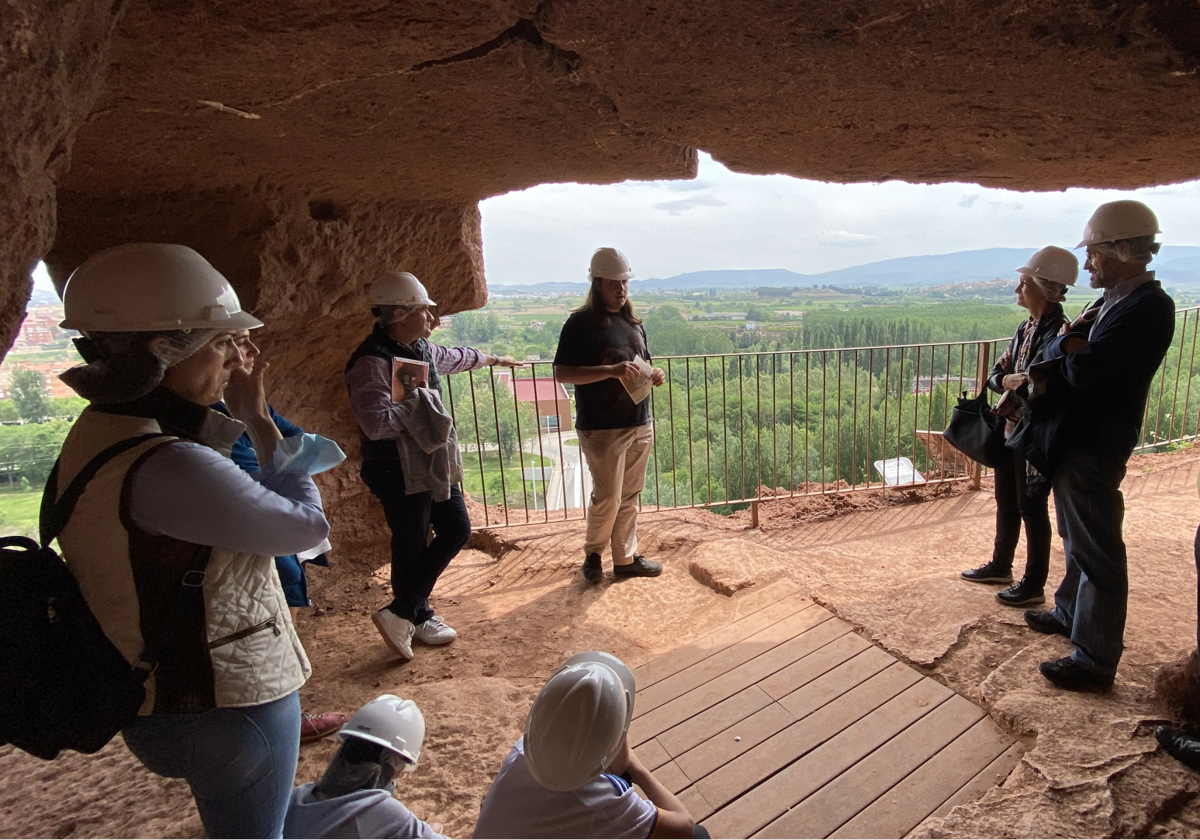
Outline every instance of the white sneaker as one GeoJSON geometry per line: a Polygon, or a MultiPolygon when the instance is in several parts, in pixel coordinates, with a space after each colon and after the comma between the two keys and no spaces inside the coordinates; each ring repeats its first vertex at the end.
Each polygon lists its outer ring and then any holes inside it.
{"type": "Polygon", "coordinates": [[[457,636],[457,631],[445,624],[440,616],[434,616],[415,626],[415,639],[429,645],[442,645],[453,641],[457,636]]]}
{"type": "Polygon", "coordinates": [[[396,615],[387,608],[383,608],[372,614],[372,620],[387,646],[404,659],[409,660],[413,659],[412,641],[414,637],[415,629],[413,623],[396,615]]]}

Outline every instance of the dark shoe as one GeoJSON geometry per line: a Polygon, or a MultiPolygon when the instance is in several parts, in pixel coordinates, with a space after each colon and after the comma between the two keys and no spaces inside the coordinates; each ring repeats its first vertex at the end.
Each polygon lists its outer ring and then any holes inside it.
{"type": "Polygon", "coordinates": [[[981,567],[961,572],[961,576],[966,580],[979,583],[995,583],[1010,584],[1012,580],[1011,569],[1002,566],[994,561],[981,567]]]}
{"type": "Polygon", "coordinates": [[[1175,727],[1169,726],[1158,726],[1154,733],[1158,742],[1168,754],[1193,770],[1200,772],[1200,740],[1175,727]]]}
{"type": "Polygon", "coordinates": [[[590,582],[596,582],[601,580],[603,576],[603,572],[600,555],[597,553],[592,553],[587,555],[583,564],[582,571],[583,577],[590,582]]]}
{"type": "Polygon", "coordinates": [[[336,732],[345,724],[348,718],[346,714],[338,712],[327,712],[318,714],[302,713],[301,717],[300,738],[301,742],[308,742],[320,739],[336,732]]]}
{"type": "Polygon", "coordinates": [[[1062,624],[1054,615],[1052,611],[1027,610],[1024,615],[1024,619],[1030,628],[1037,632],[1049,635],[1058,634],[1070,639],[1071,629],[1062,624]]]}
{"type": "Polygon", "coordinates": [[[1043,662],[1039,665],[1039,670],[1045,678],[1058,687],[1072,691],[1104,689],[1111,687],[1114,682],[1113,678],[1101,676],[1082,667],[1068,657],[1062,659],[1043,662]]]}
{"type": "Polygon", "coordinates": [[[649,561],[640,555],[634,555],[631,563],[623,565],[614,565],[614,575],[618,577],[656,577],[662,573],[663,567],[660,563],[649,561]]]}
{"type": "Polygon", "coordinates": [[[1045,602],[1043,587],[1032,584],[1027,579],[1023,579],[1018,583],[1010,588],[996,592],[996,598],[1002,603],[1010,606],[1017,607],[1033,604],[1041,604],[1045,602]]]}

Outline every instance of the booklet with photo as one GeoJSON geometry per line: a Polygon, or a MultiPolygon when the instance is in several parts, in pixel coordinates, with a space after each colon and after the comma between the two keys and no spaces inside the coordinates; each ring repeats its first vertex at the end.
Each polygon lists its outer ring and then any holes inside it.
{"type": "Polygon", "coordinates": [[[637,354],[632,361],[639,368],[639,374],[635,377],[632,386],[623,379],[621,381],[635,404],[639,404],[647,398],[651,390],[652,367],[637,354]]]}
{"type": "Polygon", "coordinates": [[[428,363],[404,358],[393,358],[392,381],[392,392],[393,402],[399,403],[411,394],[415,389],[428,386],[428,363]]]}

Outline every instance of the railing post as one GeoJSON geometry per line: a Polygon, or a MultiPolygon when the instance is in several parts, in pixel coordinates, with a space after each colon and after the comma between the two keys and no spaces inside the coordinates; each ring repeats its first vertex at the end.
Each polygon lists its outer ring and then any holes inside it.
{"type": "Polygon", "coordinates": [[[751,516],[751,529],[755,529],[759,528],[759,517],[758,500],[752,500],[750,504],[751,516]]]}
{"type": "MultiPolygon", "coordinates": [[[[991,342],[984,342],[978,345],[975,393],[983,393],[990,371],[990,358],[991,342]]],[[[979,462],[974,462],[972,469],[972,489],[977,490],[981,489],[982,466],[979,462]]]]}

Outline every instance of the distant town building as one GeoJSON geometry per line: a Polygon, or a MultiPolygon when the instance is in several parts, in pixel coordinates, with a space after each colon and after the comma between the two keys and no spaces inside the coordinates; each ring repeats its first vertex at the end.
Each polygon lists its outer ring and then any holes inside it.
{"type": "MultiPolygon", "coordinates": [[[[936,388],[940,386],[949,386],[957,388],[960,381],[960,376],[952,376],[940,375],[938,376],[920,376],[915,379],[914,394],[927,394],[932,392],[936,388]]],[[[974,389],[974,384],[973,380],[967,379],[962,379],[963,385],[969,389],[974,389]]]]}
{"type": "Polygon", "coordinates": [[[508,370],[497,374],[497,378],[515,397],[518,402],[533,403],[542,429],[567,431],[572,430],[571,403],[563,384],[550,377],[522,378],[513,379],[508,370]]]}

